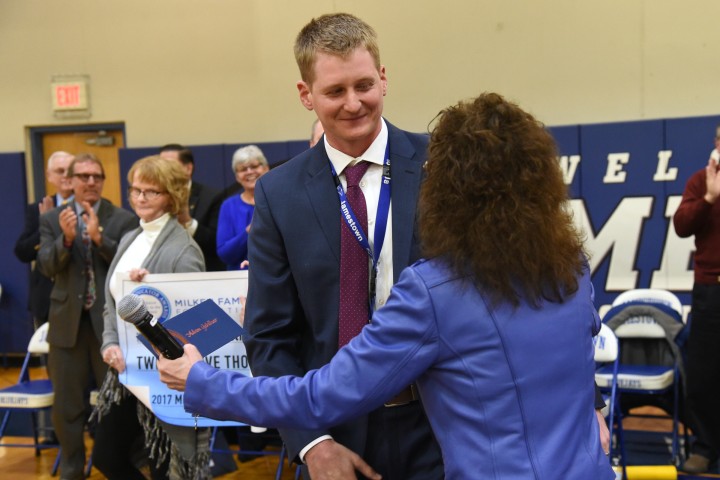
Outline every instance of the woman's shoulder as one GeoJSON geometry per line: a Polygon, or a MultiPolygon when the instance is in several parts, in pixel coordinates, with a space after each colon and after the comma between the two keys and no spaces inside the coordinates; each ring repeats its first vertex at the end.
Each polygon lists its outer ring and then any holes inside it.
{"type": "Polygon", "coordinates": [[[406,268],[407,272],[402,272],[404,273],[417,275],[426,285],[429,289],[445,283],[465,279],[468,275],[460,274],[452,270],[448,263],[441,258],[437,258],[427,259],[423,258],[406,268]]]}
{"type": "Polygon", "coordinates": [[[252,212],[254,209],[254,205],[249,204],[244,201],[239,193],[235,193],[223,201],[221,205],[220,212],[221,216],[225,217],[224,220],[229,220],[227,216],[234,216],[238,214],[243,214],[243,212],[252,212]]]}

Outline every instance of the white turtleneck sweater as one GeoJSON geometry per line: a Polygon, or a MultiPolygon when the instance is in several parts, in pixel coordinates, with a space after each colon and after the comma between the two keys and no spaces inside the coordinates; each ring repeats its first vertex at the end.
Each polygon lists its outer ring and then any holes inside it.
{"type": "Polygon", "coordinates": [[[170,214],[166,213],[153,221],[147,222],[140,220],[139,224],[142,229],[142,231],[129,246],[117,263],[114,272],[111,273],[110,287],[110,291],[114,299],[117,300],[121,294],[120,289],[120,283],[117,279],[116,273],[121,272],[129,272],[131,269],[140,268],[151,250],[153,245],[164,227],[170,219],[170,214]]]}

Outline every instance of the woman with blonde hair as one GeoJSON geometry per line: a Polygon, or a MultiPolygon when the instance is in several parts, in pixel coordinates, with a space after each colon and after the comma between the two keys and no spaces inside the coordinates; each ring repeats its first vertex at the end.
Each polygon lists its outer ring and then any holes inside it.
{"type": "Polygon", "coordinates": [[[103,340],[101,351],[103,360],[111,367],[99,397],[98,409],[100,420],[96,435],[93,455],[94,465],[110,479],[123,479],[144,478],[130,460],[133,436],[144,431],[146,444],[150,451],[153,478],[165,478],[169,458],[169,478],[174,479],[209,479],[209,433],[207,429],[174,426],[161,421],[118,382],[117,375],[126,369],[124,353],[119,344],[117,324],[116,304],[121,294],[117,272],[128,272],[132,281],[141,282],[147,273],[199,272],[206,269],[200,248],[176,218],[179,211],[187,201],[188,191],[186,174],[177,162],[150,155],[135,162],[128,173],[128,195],[131,206],[140,219],[140,227],[126,234],[121,240],[107,276],[103,340]]]}

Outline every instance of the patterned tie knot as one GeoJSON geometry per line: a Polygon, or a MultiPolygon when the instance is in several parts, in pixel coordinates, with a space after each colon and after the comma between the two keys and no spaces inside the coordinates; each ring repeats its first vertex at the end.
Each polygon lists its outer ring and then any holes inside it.
{"type": "Polygon", "coordinates": [[[365,161],[361,161],[353,166],[349,166],[345,168],[344,172],[346,179],[348,187],[353,186],[358,186],[360,181],[366,172],[369,167],[369,162],[365,161]]]}

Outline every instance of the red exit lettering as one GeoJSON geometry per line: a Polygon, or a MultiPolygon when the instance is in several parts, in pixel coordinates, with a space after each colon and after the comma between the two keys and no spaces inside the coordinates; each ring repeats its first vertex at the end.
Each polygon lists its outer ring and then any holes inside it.
{"type": "Polygon", "coordinates": [[[57,106],[66,108],[71,107],[76,107],[80,106],[80,86],[76,84],[71,84],[69,85],[60,85],[56,86],[56,102],[57,106]]]}

